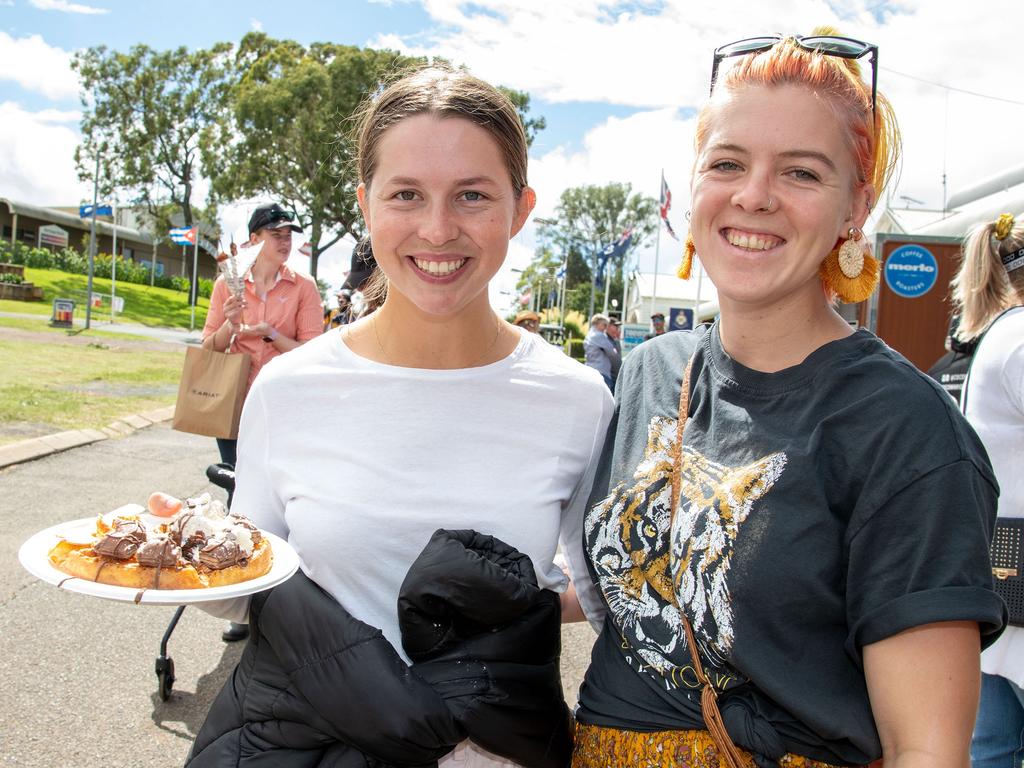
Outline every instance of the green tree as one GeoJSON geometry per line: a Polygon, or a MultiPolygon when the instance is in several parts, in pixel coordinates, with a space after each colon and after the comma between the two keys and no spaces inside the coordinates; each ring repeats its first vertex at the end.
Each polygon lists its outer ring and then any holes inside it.
{"type": "Polygon", "coordinates": [[[204,147],[204,163],[211,169],[212,187],[219,198],[232,199],[261,195],[281,202],[296,212],[300,226],[311,231],[311,273],[315,278],[320,254],[347,234],[359,239],[363,231],[355,191],[357,184],[352,116],[364,97],[395,71],[419,61],[391,51],[322,43],[306,47],[291,40],[277,40],[259,32],[251,32],[241,40],[233,64],[234,82],[231,92],[231,108],[209,132],[204,147]]]}
{"type": "MultiPolygon", "coordinates": [[[[366,96],[397,72],[425,62],[396,52],[318,42],[306,47],[291,40],[276,40],[263,33],[251,32],[241,40],[233,64],[234,84],[231,90],[232,107],[208,134],[210,140],[204,144],[204,164],[211,169],[213,191],[226,200],[262,195],[282,202],[296,211],[299,225],[310,231],[312,252],[309,271],[316,277],[320,254],[347,234],[357,239],[363,235],[363,225],[356,198],[358,172],[355,163],[354,115],[366,96]]],[[[544,127],[544,118],[527,119],[529,95],[505,89],[515,103],[531,136],[544,127]]]]}
{"type": "Polygon", "coordinates": [[[521,294],[529,289],[533,297],[533,306],[541,310],[554,305],[550,300],[550,293],[557,290],[559,281],[556,275],[561,266],[562,258],[549,249],[542,248],[537,251],[533,260],[521,273],[516,288],[521,294]]]}
{"type": "Polygon", "coordinates": [[[612,296],[621,296],[627,264],[633,251],[642,245],[657,229],[657,201],[653,198],[632,192],[631,184],[614,182],[603,186],[587,185],[564,190],[550,223],[540,224],[539,233],[543,245],[538,253],[551,246],[559,253],[569,255],[566,279],[567,307],[591,313],[599,297],[591,277],[597,254],[605,247],[616,240],[627,230],[633,230],[632,247],[614,262],[613,269],[614,275],[606,288],[612,296]],[[590,298],[581,306],[584,293],[590,298]]]}
{"type": "Polygon", "coordinates": [[[144,45],[136,45],[126,53],[109,50],[103,45],[75,53],[71,64],[81,81],[83,143],[76,149],[75,159],[80,177],[92,181],[96,156],[101,157],[99,186],[104,195],[123,189],[134,202],[143,204],[155,223],[167,221],[177,212],[187,227],[204,220],[209,226],[211,215],[194,201],[197,182],[202,178],[200,146],[204,132],[218,119],[224,108],[228,85],[226,68],[231,45],[223,43],[192,52],[183,47],[167,51],[156,51],[144,45]]]}

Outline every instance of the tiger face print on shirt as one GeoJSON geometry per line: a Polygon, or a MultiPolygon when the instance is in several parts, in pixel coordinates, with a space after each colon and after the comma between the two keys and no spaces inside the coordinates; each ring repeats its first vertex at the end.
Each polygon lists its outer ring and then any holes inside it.
{"type": "Polygon", "coordinates": [[[774,453],[741,467],[729,467],[710,460],[686,445],[682,450],[680,505],[673,519],[670,508],[672,463],[677,420],[657,416],[649,423],[646,449],[632,477],[633,484],[620,483],[588,512],[585,522],[586,543],[598,581],[616,625],[632,653],[626,654],[634,667],[662,677],[667,689],[700,687],[690,664],[679,609],[686,609],[704,665],[719,671],[711,677],[722,689],[740,681],[727,662],[734,639],[732,608],[728,582],[731,559],[743,524],[779,478],[787,465],[785,453],[774,453]]]}

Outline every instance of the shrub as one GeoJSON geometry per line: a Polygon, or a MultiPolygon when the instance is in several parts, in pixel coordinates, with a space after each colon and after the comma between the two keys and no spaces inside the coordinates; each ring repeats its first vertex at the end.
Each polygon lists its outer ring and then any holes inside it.
{"type": "Polygon", "coordinates": [[[0,283],[12,284],[19,285],[25,283],[24,278],[20,275],[9,273],[2,273],[0,276],[0,283]]]}
{"type": "Polygon", "coordinates": [[[566,353],[574,359],[580,362],[585,362],[585,352],[582,338],[571,338],[566,343],[566,353]]]}

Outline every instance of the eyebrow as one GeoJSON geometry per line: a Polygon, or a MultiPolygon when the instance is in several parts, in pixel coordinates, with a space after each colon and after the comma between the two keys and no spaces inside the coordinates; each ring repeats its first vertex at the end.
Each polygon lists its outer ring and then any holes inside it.
{"type": "MultiPolygon", "coordinates": [[[[494,185],[498,183],[490,177],[484,176],[475,176],[455,180],[452,186],[476,186],[484,184],[494,185]]],[[[420,180],[412,177],[398,176],[387,179],[387,184],[417,186],[422,183],[420,180]]]]}
{"type": "MultiPolygon", "coordinates": [[[[801,159],[803,158],[817,160],[833,171],[838,170],[835,164],[826,154],[812,150],[789,150],[779,153],[779,156],[788,159],[801,159]]],[[[742,154],[750,154],[747,149],[739,145],[727,143],[716,144],[709,148],[713,151],[719,151],[734,152],[742,154]]]]}

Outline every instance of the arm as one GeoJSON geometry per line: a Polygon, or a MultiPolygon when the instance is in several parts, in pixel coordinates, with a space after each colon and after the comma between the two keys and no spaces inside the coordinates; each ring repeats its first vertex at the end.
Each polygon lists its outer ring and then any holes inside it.
{"type": "Polygon", "coordinates": [[[239,331],[242,323],[242,315],[245,304],[244,299],[237,299],[229,293],[223,277],[218,277],[211,294],[210,305],[203,331],[203,338],[202,347],[216,351],[226,351],[230,345],[232,336],[239,331]]]}
{"type": "Polygon", "coordinates": [[[262,338],[274,347],[278,352],[283,353],[294,349],[323,332],[323,312],[318,290],[311,279],[300,279],[297,288],[297,304],[295,308],[295,338],[290,337],[281,332],[269,323],[263,322],[245,327],[240,333],[262,338]]]}
{"type": "Polygon", "coordinates": [[[863,647],[864,669],[870,700],[882,747],[884,768],[970,768],[969,745],[977,711],[980,685],[980,642],[978,626],[975,622],[942,622],[920,626],[863,647]]]}

